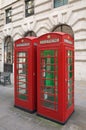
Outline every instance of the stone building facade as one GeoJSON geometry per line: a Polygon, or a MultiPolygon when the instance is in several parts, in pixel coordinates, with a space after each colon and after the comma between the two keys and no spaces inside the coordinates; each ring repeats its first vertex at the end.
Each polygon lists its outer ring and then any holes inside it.
{"type": "Polygon", "coordinates": [[[86,80],[86,68],[85,70],[86,64],[86,0],[0,0],[0,71],[11,71],[12,73],[12,78],[13,76],[13,60],[14,56],[13,55],[13,51],[14,41],[25,36],[31,35],[38,36],[39,36],[46,33],[56,31],[61,31],[66,32],[70,34],[74,37],[75,43],[75,80],[86,80]],[[31,6],[27,6],[28,2],[29,2],[30,5],[32,1],[33,3],[34,4],[30,7],[34,9],[33,10],[32,13],[29,7],[31,6]]]}

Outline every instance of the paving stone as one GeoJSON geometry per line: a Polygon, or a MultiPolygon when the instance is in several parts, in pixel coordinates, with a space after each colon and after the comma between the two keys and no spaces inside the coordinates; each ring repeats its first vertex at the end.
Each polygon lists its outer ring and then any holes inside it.
{"type": "Polygon", "coordinates": [[[65,125],[61,125],[57,123],[47,120],[36,115],[36,113],[32,114],[29,113],[14,107],[14,99],[13,94],[14,90],[13,85],[8,85],[4,87],[5,86],[0,85],[0,130],[86,130],[86,82],[84,81],[75,81],[75,111],[69,119],[65,125]]]}

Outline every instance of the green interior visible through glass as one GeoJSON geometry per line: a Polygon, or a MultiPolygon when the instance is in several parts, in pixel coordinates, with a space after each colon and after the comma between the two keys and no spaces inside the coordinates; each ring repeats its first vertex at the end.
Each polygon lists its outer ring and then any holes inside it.
{"type": "Polygon", "coordinates": [[[18,76],[16,77],[18,82],[17,81],[18,90],[17,88],[18,94],[18,98],[22,99],[23,100],[27,100],[27,52],[18,52],[17,55],[17,68],[18,76]]]}
{"type": "Polygon", "coordinates": [[[45,106],[53,109],[57,108],[54,103],[54,102],[58,102],[57,99],[57,95],[58,97],[57,92],[57,88],[58,82],[57,84],[58,80],[57,69],[58,69],[57,64],[58,66],[58,61],[57,59],[58,55],[57,50],[43,50],[45,51],[41,51],[41,83],[43,87],[44,85],[44,88],[40,90],[44,92],[43,95],[43,97],[42,97],[44,101],[43,104],[45,106]]]}

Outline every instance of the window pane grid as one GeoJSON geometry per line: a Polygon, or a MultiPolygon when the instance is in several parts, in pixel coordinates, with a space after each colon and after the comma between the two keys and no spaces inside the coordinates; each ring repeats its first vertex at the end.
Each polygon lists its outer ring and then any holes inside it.
{"type": "Polygon", "coordinates": [[[18,98],[22,99],[23,100],[27,100],[28,96],[27,97],[28,89],[27,88],[28,82],[27,67],[28,62],[27,57],[27,52],[19,52],[15,55],[17,55],[17,61],[16,59],[17,63],[16,65],[17,69],[17,72],[18,74],[16,78],[17,84],[16,83],[17,87],[17,94],[18,98]]]}
{"type": "Polygon", "coordinates": [[[68,75],[67,89],[67,108],[69,108],[73,103],[73,95],[74,91],[73,86],[74,85],[73,82],[74,74],[73,76],[74,70],[74,66],[73,61],[74,63],[73,58],[74,54],[73,56],[73,51],[71,50],[67,50],[66,53],[66,71],[68,75]]]}
{"type": "Polygon", "coordinates": [[[58,61],[57,60],[58,56],[57,54],[57,50],[44,50],[46,51],[41,51],[41,57],[40,55],[41,62],[40,67],[41,65],[40,70],[41,68],[40,74],[41,74],[40,76],[41,80],[40,84],[41,82],[41,100],[42,106],[47,107],[50,109],[58,110],[57,109],[57,101],[58,103],[57,95],[58,97],[57,84],[58,80],[57,75],[58,71],[57,70],[58,61]]]}

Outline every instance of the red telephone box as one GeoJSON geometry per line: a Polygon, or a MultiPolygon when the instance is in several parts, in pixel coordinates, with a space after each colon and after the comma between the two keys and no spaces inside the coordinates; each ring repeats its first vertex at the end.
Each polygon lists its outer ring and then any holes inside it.
{"type": "Polygon", "coordinates": [[[15,95],[15,100],[14,102],[15,106],[20,108],[23,109],[24,109],[30,112],[34,112],[36,109],[36,103],[37,105],[36,100],[36,67],[37,69],[36,62],[36,52],[37,54],[36,49],[37,49],[36,46],[35,39],[37,38],[28,37],[30,38],[22,38],[16,41],[15,40],[14,55],[14,82],[15,92],[14,97],[15,95]]]}
{"type": "Polygon", "coordinates": [[[60,123],[64,124],[72,113],[73,113],[74,109],[74,40],[70,35],[63,33],[57,32],[59,33],[50,33],[43,35],[38,38],[37,55],[37,114],[42,116],[60,123]]]}

